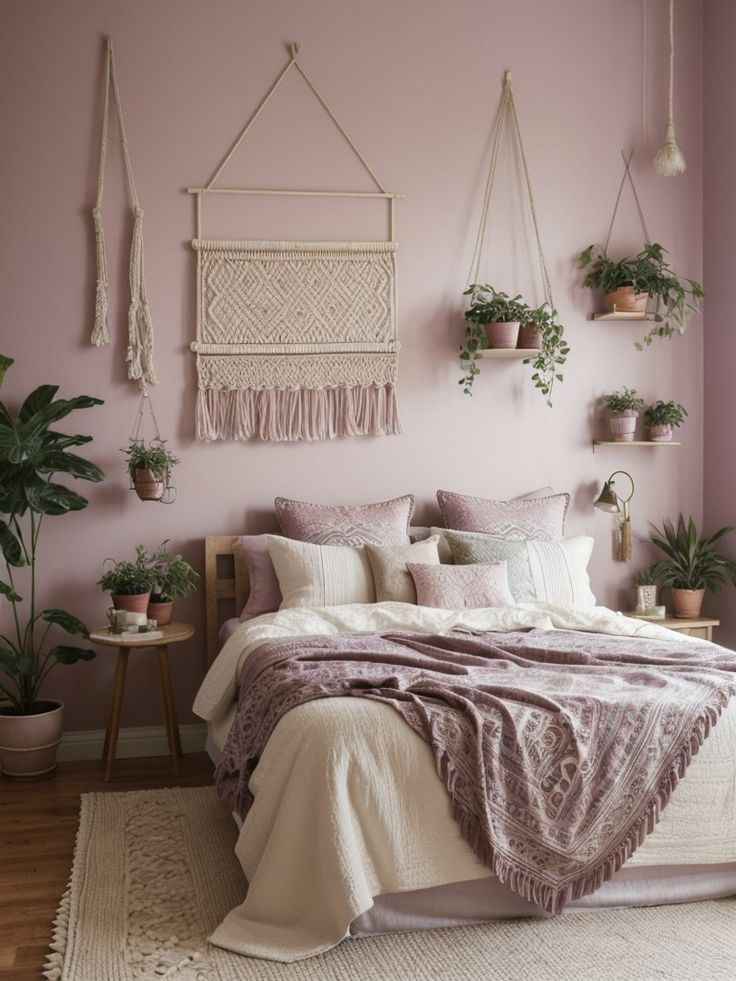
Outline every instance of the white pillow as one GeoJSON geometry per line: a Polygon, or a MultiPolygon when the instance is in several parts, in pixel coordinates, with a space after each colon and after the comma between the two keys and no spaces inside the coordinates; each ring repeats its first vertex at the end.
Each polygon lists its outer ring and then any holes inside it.
{"type": "Polygon", "coordinates": [[[376,598],[373,576],[368,558],[362,546],[319,545],[287,539],[279,536],[267,535],[266,540],[282,593],[280,609],[329,606],[356,603],[374,603],[376,598]]]}
{"type": "Polygon", "coordinates": [[[587,570],[595,540],[588,536],[576,536],[555,541],[527,540],[526,544],[531,574],[538,600],[569,608],[591,607],[596,605],[596,598],[592,591],[587,570]]]}

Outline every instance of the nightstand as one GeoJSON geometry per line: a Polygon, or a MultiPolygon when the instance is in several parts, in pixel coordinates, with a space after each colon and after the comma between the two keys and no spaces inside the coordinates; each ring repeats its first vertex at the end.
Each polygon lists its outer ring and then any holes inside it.
{"type": "Polygon", "coordinates": [[[93,643],[118,648],[118,653],[114,691],[103,751],[103,759],[106,758],[105,781],[110,779],[116,754],[120,720],[125,684],[128,654],[131,649],[155,649],[157,654],[168,742],[175,776],[178,776],[178,759],[182,754],[176,711],[168,664],[168,645],[188,640],[194,633],[195,628],[192,624],[172,622],[159,628],[156,632],[159,636],[151,637],[145,633],[132,635],[113,634],[108,628],[100,628],[90,632],[89,638],[93,643]]]}
{"type": "Polygon", "coordinates": [[[720,626],[720,620],[705,617],[689,618],[682,618],[668,617],[657,619],[642,615],[634,611],[623,614],[630,617],[644,620],[668,628],[668,629],[712,642],[713,628],[720,626]]]}

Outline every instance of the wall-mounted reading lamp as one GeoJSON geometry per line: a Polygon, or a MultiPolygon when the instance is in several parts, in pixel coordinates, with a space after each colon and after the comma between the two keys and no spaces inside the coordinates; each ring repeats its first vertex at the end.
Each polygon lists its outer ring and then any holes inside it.
{"type": "Polygon", "coordinates": [[[632,539],[629,503],[633,496],[635,487],[633,479],[629,473],[623,470],[612,473],[606,481],[600,494],[594,502],[594,507],[608,513],[620,513],[622,517],[618,547],[618,559],[622,561],[630,561],[632,557],[632,539]],[[628,479],[631,485],[631,491],[627,498],[620,498],[614,490],[615,479],[616,475],[623,475],[628,479]]]}

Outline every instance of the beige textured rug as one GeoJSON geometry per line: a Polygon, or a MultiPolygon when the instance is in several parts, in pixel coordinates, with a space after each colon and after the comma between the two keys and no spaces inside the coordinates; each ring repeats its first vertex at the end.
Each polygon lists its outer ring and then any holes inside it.
{"type": "Polygon", "coordinates": [[[236,835],[235,825],[210,788],[178,789],[84,795],[71,883],[55,921],[54,940],[45,975],[49,981],[183,981],[400,981],[415,979],[438,981],[652,981],[733,981],[736,976],[736,899],[654,908],[580,913],[555,919],[531,919],[347,941],[326,954],[290,966],[248,958],[208,946],[206,938],[228,910],[242,900],[246,884],[232,851],[236,835]]]}

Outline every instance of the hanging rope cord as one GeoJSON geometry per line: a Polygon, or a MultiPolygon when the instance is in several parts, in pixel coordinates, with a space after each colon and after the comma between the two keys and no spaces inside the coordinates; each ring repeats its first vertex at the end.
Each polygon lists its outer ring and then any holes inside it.
{"type": "Polygon", "coordinates": [[[645,243],[650,244],[651,242],[639,197],[631,172],[630,166],[634,151],[630,150],[628,158],[622,149],[621,154],[624,164],[624,173],[622,176],[606,236],[603,252],[607,254],[615,220],[626,181],[628,180],[632,190],[637,210],[644,236],[645,243]]]}
{"type": "Polygon", "coordinates": [[[663,176],[676,176],[686,170],[686,164],[684,156],[676,141],[674,117],[674,71],[675,49],[674,26],[674,0],[669,0],[669,78],[668,101],[668,120],[664,145],[656,155],[654,162],[656,172],[663,176]]]}
{"type": "Polygon", "coordinates": [[[96,203],[92,211],[95,232],[97,272],[94,324],[90,341],[97,347],[110,344],[108,328],[108,282],[106,249],[102,210],[104,192],[111,96],[115,110],[120,134],[129,197],[134,216],[129,265],[130,303],[128,311],[128,347],[126,357],[129,379],[139,381],[143,392],[157,383],[153,359],[153,330],[147,296],[144,272],[143,212],[137,195],[123,118],[121,102],[115,67],[112,40],[107,39],[102,127],[96,203]]]}
{"type": "Polygon", "coordinates": [[[469,274],[469,285],[477,284],[485,239],[491,198],[499,157],[502,131],[509,115],[512,121],[525,182],[535,236],[544,296],[550,308],[554,308],[550,279],[542,244],[540,228],[521,128],[511,85],[511,72],[506,72],[504,76],[504,85],[496,122],[491,158],[486,183],[482,211],[469,274]]]}

